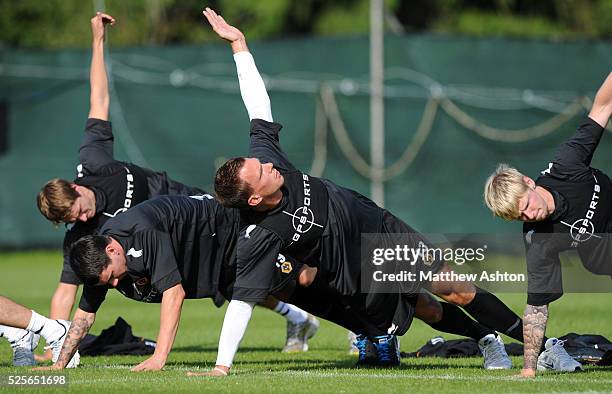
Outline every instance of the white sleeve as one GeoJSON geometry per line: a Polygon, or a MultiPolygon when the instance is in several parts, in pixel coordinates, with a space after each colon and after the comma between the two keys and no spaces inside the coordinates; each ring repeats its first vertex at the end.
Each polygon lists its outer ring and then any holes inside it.
{"type": "Polygon", "coordinates": [[[236,65],[240,88],[242,98],[249,115],[249,119],[262,119],[269,122],[273,122],[271,108],[270,100],[263,80],[257,69],[254,59],[250,52],[244,51],[233,54],[236,65]]]}
{"type": "Polygon", "coordinates": [[[231,367],[239,345],[246,331],[255,303],[236,300],[231,300],[226,311],[220,336],[217,360],[216,365],[231,367]]]}

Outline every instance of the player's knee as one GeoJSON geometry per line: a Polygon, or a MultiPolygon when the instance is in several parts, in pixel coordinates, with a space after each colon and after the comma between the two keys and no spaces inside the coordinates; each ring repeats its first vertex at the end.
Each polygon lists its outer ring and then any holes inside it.
{"type": "Polygon", "coordinates": [[[304,265],[301,270],[298,276],[298,283],[300,286],[307,287],[309,286],[313,283],[317,273],[318,269],[315,267],[309,267],[308,265],[304,265]]]}
{"type": "Polygon", "coordinates": [[[474,292],[452,292],[441,297],[446,301],[452,304],[460,306],[465,306],[469,304],[474,298],[475,294],[474,292]]]}
{"type": "Polygon", "coordinates": [[[440,304],[436,302],[436,303],[431,305],[429,312],[429,322],[432,323],[436,323],[442,320],[443,315],[443,311],[441,306],[440,304]]]}
{"type": "Polygon", "coordinates": [[[415,313],[416,317],[428,324],[433,324],[438,322],[442,319],[443,313],[442,307],[440,303],[434,298],[431,295],[423,293],[419,295],[419,301],[418,299],[415,313]]]}

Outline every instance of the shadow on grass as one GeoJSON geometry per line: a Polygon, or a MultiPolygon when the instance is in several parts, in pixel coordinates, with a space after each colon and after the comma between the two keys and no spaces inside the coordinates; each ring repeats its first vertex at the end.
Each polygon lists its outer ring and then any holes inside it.
{"type": "MultiPolygon", "coordinates": [[[[437,363],[401,364],[400,366],[391,368],[378,368],[374,367],[360,368],[355,367],[356,359],[332,361],[331,360],[309,359],[304,360],[287,358],[269,358],[265,360],[241,360],[237,362],[237,366],[246,366],[259,367],[265,369],[269,368],[273,371],[313,371],[346,369],[355,371],[360,370],[376,371],[377,370],[385,371],[390,369],[398,371],[404,370],[408,371],[429,370],[458,369],[464,369],[468,370],[479,369],[483,367],[472,365],[442,364],[437,363]]],[[[171,362],[167,363],[168,366],[185,367],[192,367],[213,366],[214,361],[205,362],[204,360],[200,362],[182,361],[171,362]]]]}
{"type": "Polygon", "coordinates": [[[299,363],[293,362],[284,370],[293,371],[302,371],[310,369],[313,370],[324,369],[328,369],[332,370],[337,369],[345,369],[374,371],[379,370],[383,371],[392,370],[400,371],[405,370],[405,371],[422,370],[427,369],[427,370],[450,369],[480,369],[483,367],[470,365],[444,364],[431,364],[427,363],[411,364],[402,364],[399,366],[390,368],[378,367],[364,367],[356,368],[354,359],[349,361],[334,362],[326,361],[316,365],[306,363],[305,366],[300,366],[299,363]]]}
{"type": "MultiPolygon", "coordinates": [[[[218,350],[218,346],[184,346],[182,347],[173,348],[171,352],[212,352],[216,354],[218,350]]],[[[281,348],[279,347],[240,347],[240,353],[244,352],[247,353],[252,353],[273,352],[277,351],[280,352],[281,348]]]]}

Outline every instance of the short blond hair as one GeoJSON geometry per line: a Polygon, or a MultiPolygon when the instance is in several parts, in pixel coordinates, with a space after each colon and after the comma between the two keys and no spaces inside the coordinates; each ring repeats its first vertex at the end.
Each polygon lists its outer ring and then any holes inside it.
{"type": "Polygon", "coordinates": [[[484,199],[487,206],[493,214],[509,221],[520,219],[519,205],[519,201],[529,189],[529,185],[525,182],[523,174],[514,168],[506,164],[499,164],[496,170],[489,177],[486,182],[484,190],[484,199]]]}
{"type": "Polygon", "coordinates": [[[72,187],[73,183],[62,179],[55,178],[47,182],[41,189],[37,197],[37,204],[41,214],[54,223],[67,222],[70,216],[72,206],[79,196],[78,192],[72,187]]]}

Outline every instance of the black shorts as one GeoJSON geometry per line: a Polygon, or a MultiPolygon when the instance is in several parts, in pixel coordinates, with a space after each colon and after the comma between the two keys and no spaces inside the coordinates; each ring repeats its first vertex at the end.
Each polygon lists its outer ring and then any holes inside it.
{"type": "Polygon", "coordinates": [[[358,334],[364,334],[373,336],[380,335],[380,330],[366,320],[362,319],[358,312],[341,302],[329,289],[321,288],[315,283],[308,287],[296,286],[290,297],[287,301],[311,314],[334,323],[351,331],[358,334]]]}
{"type": "Polygon", "coordinates": [[[365,294],[361,293],[349,297],[336,294],[329,287],[321,286],[316,281],[310,287],[297,286],[287,301],[288,302],[301,308],[312,314],[341,326],[357,334],[364,334],[371,337],[389,334],[403,335],[410,326],[415,312],[417,296],[413,295],[378,293],[365,294]]]}
{"type": "MultiPolygon", "coordinates": [[[[354,332],[375,336],[389,334],[402,335],[406,333],[412,322],[415,312],[418,295],[423,287],[428,284],[420,281],[413,282],[389,292],[379,291],[358,292],[351,295],[342,295],[318,275],[314,283],[306,288],[294,285],[290,296],[287,301],[313,314],[342,326],[354,332]]],[[[402,241],[416,248],[420,242],[431,247],[430,242],[419,233],[388,211],[384,211],[383,215],[382,242],[393,242],[393,237],[386,237],[385,234],[399,234],[402,241]]],[[[414,270],[431,271],[436,274],[443,267],[444,261],[440,260],[420,261],[410,268],[414,270]]]]}
{"type": "Polygon", "coordinates": [[[417,251],[423,248],[434,248],[430,241],[403,221],[386,210],[383,213],[382,233],[373,238],[370,244],[362,248],[362,279],[361,288],[362,292],[383,292],[411,294],[418,294],[423,287],[427,287],[428,283],[422,280],[420,273],[432,272],[437,274],[442,268],[445,261],[438,259],[439,254],[424,253],[417,261],[411,262],[399,261],[375,267],[369,259],[372,248],[387,248],[394,249],[398,246],[406,246],[417,251]],[[376,282],[373,278],[373,272],[380,270],[386,273],[392,273],[409,272],[414,274],[414,279],[394,283],[386,282],[376,282]]]}
{"type": "MultiPolygon", "coordinates": [[[[277,275],[275,291],[271,294],[279,299],[294,305],[314,315],[339,325],[358,334],[364,334],[372,337],[381,335],[392,334],[403,335],[411,324],[415,311],[417,295],[396,293],[359,293],[349,296],[343,296],[330,286],[318,274],[311,286],[303,287],[297,284],[297,269],[295,275],[283,275],[280,271],[277,275]]],[[[295,266],[302,266],[298,261],[295,266]]],[[[295,261],[288,256],[288,260],[295,261]]]]}

